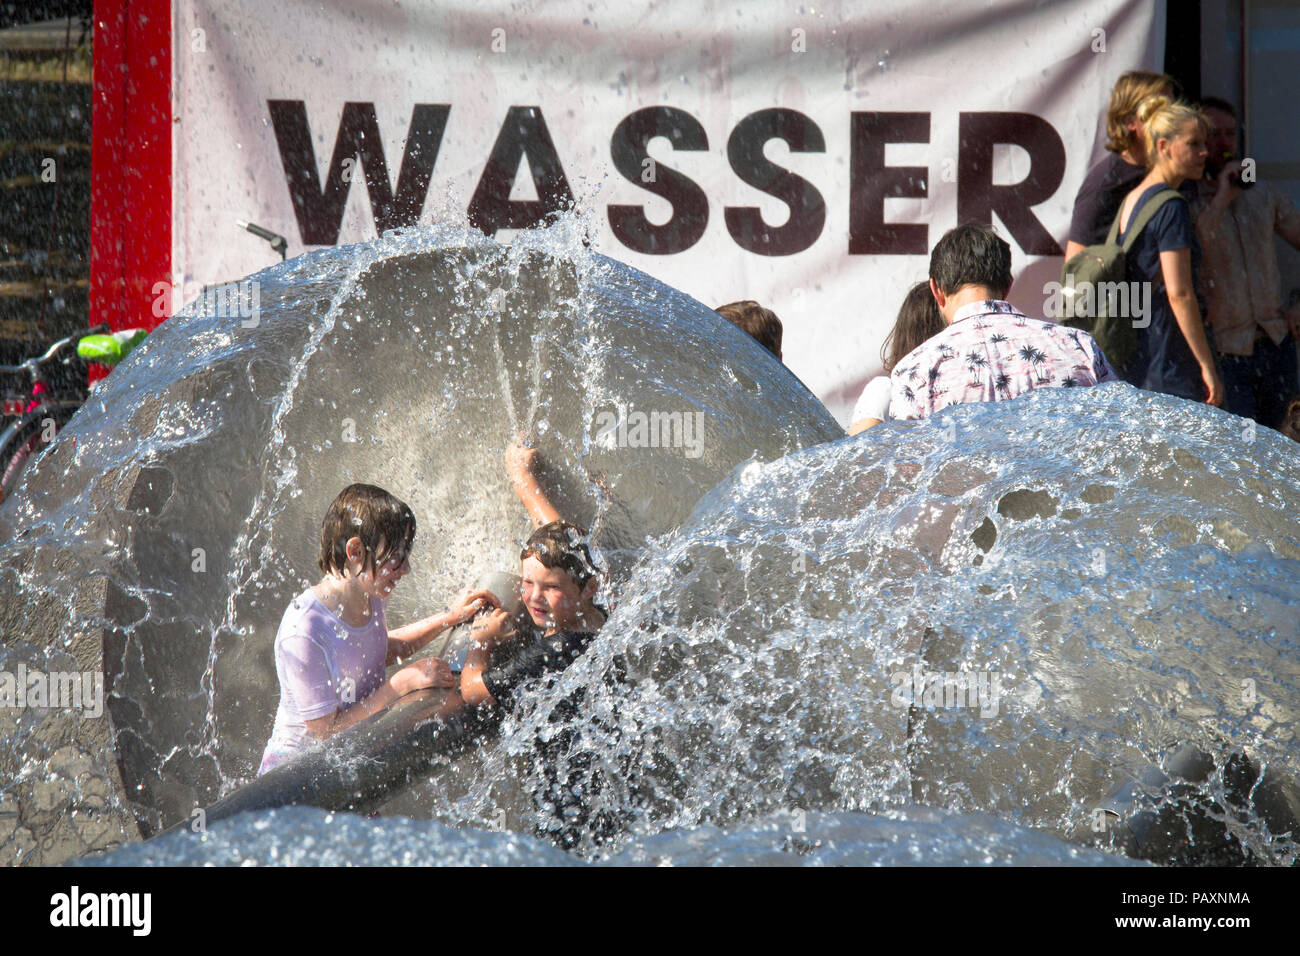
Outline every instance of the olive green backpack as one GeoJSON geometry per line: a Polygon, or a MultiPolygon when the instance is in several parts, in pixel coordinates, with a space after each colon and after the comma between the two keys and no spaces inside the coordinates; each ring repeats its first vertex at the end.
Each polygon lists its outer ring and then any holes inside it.
{"type": "Polygon", "coordinates": [[[1099,295],[1099,286],[1105,283],[1110,290],[1127,281],[1126,256],[1149,222],[1164,204],[1172,199],[1186,199],[1177,190],[1166,188],[1147,201],[1134,220],[1122,245],[1118,241],[1123,206],[1117,213],[1104,243],[1086,247],[1064,264],[1061,282],[1062,308],[1058,317],[1063,325],[1088,331],[1103,351],[1113,368],[1120,369],[1134,356],[1138,346],[1138,332],[1131,315],[1118,315],[1114,295],[1099,295]]]}

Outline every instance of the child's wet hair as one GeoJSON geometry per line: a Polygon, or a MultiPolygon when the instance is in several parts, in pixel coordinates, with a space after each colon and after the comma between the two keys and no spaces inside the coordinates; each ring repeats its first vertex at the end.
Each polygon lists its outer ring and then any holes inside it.
{"type": "Polygon", "coordinates": [[[354,483],[343,490],[332,503],[322,524],[321,543],[318,565],[323,573],[345,573],[347,568],[346,543],[353,537],[359,537],[366,551],[365,570],[371,570],[390,556],[409,554],[416,530],[416,520],[409,506],[385,490],[370,484],[354,483]]]}
{"type": "Polygon", "coordinates": [[[600,573],[593,560],[586,542],[587,532],[581,527],[562,520],[557,520],[549,523],[538,529],[530,536],[520,554],[521,561],[533,556],[545,567],[563,569],[580,589],[600,573]]]}

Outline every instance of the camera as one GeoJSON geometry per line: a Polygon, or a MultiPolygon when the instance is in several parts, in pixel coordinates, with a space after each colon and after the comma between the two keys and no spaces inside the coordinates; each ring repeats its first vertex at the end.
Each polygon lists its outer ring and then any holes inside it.
{"type": "Polygon", "coordinates": [[[1238,168],[1229,175],[1229,180],[1235,188],[1243,190],[1248,189],[1254,186],[1255,182],[1254,178],[1245,181],[1242,177],[1243,170],[1240,163],[1237,162],[1231,153],[1225,153],[1223,157],[1223,163],[1225,166],[1237,163],[1238,168]]]}

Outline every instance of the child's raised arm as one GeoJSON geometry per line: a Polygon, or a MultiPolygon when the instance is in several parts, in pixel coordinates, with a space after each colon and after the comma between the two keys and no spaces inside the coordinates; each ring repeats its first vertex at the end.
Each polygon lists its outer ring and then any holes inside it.
{"type": "Polygon", "coordinates": [[[537,528],[561,519],[560,515],[539,483],[536,474],[539,463],[539,452],[526,443],[522,436],[516,438],[507,448],[504,455],[506,470],[514,490],[537,528]]]}

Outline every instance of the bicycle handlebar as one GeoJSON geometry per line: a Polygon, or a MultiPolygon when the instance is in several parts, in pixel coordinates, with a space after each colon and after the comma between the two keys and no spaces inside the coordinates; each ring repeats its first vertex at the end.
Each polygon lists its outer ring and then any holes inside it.
{"type": "Polygon", "coordinates": [[[36,368],[47,362],[61,349],[71,343],[89,335],[108,331],[108,323],[100,323],[95,326],[68,336],[53,343],[45,353],[38,358],[30,358],[16,366],[0,365],[0,373],[9,373],[34,372],[36,368]]]}

